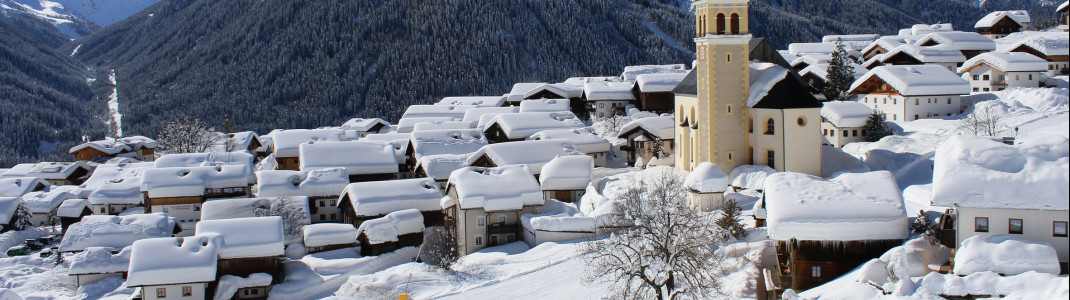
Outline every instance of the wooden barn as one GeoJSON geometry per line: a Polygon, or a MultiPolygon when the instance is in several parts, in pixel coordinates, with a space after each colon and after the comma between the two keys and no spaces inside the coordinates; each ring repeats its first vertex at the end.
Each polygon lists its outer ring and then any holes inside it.
{"type": "Polygon", "coordinates": [[[374,256],[392,252],[403,247],[419,247],[423,242],[424,225],[425,221],[421,212],[414,209],[407,209],[390,213],[383,217],[363,222],[357,230],[357,240],[361,243],[361,256],[374,256]]]}

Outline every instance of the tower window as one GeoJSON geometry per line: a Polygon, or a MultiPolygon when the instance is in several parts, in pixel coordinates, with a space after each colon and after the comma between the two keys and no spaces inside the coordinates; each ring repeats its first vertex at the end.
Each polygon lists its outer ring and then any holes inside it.
{"type": "Polygon", "coordinates": [[[724,35],[725,33],[725,16],[723,13],[719,13],[717,16],[716,24],[717,34],[720,35],[724,35]]]}
{"type": "Polygon", "coordinates": [[[727,62],[731,62],[732,58],[731,60],[731,53],[730,53],[726,55],[727,62]]]}
{"type": "Polygon", "coordinates": [[[731,16],[730,21],[730,28],[731,34],[736,35],[740,34],[739,25],[739,15],[735,13],[734,12],[731,16]]]}
{"type": "Polygon", "coordinates": [[[775,133],[775,123],[774,119],[770,118],[768,118],[766,124],[766,129],[764,133],[766,135],[774,135],[775,133]]]}

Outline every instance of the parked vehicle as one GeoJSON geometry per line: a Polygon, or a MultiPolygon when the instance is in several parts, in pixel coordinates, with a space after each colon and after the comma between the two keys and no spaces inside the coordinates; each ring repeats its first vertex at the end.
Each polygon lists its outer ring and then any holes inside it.
{"type": "Polygon", "coordinates": [[[39,257],[44,258],[51,256],[54,252],[51,248],[47,248],[45,249],[39,253],[39,257]]]}
{"type": "Polygon", "coordinates": [[[9,257],[19,256],[26,255],[30,252],[30,249],[24,245],[18,245],[20,246],[15,246],[10,248],[6,251],[6,255],[9,257]]]}
{"type": "Polygon", "coordinates": [[[29,249],[31,251],[37,251],[43,249],[45,245],[35,239],[27,239],[25,240],[25,244],[29,249]]]}

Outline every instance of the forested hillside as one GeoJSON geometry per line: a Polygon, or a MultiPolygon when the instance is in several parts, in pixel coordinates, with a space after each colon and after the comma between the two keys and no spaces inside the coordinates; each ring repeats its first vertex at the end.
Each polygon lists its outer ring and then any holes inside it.
{"type": "Polygon", "coordinates": [[[0,93],[0,166],[9,166],[16,163],[44,159],[67,159],[66,150],[83,135],[102,135],[104,130],[102,121],[92,116],[92,108],[88,103],[92,95],[86,81],[86,72],[83,65],[56,49],[63,39],[53,37],[55,33],[47,30],[48,24],[36,19],[7,15],[0,19],[0,93]],[[28,34],[27,30],[46,28],[37,34],[28,34]]]}

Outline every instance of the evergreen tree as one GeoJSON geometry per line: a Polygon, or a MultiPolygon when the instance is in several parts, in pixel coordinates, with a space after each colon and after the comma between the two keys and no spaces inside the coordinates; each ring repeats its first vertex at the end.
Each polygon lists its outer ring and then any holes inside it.
{"type": "Polygon", "coordinates": [[[847,99],[848,95],[847,93],[854,81],[854,68],[843,44],[841,39],[837,39],[835,51],[832,54],[832,58],[827,69],[826,82],[823,93],[828,101],[842,101],[847,99]]]}
{"type": "Polygon", "coordinates": [[[722,237],[727,240],[728,237],[733,237],[737,239],[741,239],[745,237],[747,233],[740,220],[740,211],[734,200],[726,200],[726,201],[721,208],[721,217],[716,220],[715,223],[722,231],[722,237]]]}
{"type": "Polygon", "coordinates": [[[863,131],[866,142],[875,142],[886,136],[891,135],[892,131],[888,126],[886,120],[886,115],[880,111],[874,110],[866,120],[866,124],[863,131]]]}

